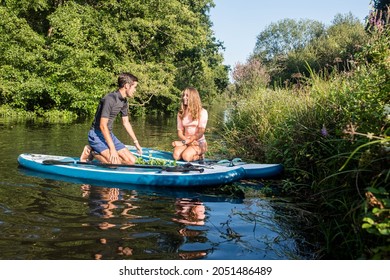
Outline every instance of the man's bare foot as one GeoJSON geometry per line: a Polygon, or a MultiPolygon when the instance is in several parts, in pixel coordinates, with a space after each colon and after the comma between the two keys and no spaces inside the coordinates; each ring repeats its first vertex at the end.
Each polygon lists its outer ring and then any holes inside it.
{"type": "Polygon", "coordinates": [[[92,161],[93,159],[93,155],[91,146],[87,145],[84,148],[82,153],[80,157],[80,162],[85,162],[92,161]]]}

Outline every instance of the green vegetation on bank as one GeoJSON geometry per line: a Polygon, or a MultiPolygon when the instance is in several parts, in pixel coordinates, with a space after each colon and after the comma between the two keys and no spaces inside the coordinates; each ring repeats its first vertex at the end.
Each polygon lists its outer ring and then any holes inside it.
{"type": "Polygon", "coordinates": [[[19,118],[24,115],[19,112],[26,112],[25,117],[56,118],[60,121],[71,121],[78,117],[87,117],[94,114],[99,99],[108,92],[116,88],[116,80],[118,73],[125,71],[134,73],[140,80],[136,98],[130,108],[134,113],[141,114],[155,110],[174,111],[182,88],[190,85],[199,88],[204,100],[211,99],[222,91],[228,83],[227,67],[222,65],[221,44],[214,38],[208,13],[214,4],[212,0],[168,0],[164,1],[144,0],[123,1],[109,0],[74,0],[60,1],[38,0],[24,1],[9,0],[0,2],[0,106],[0,117],[12,116],[17,112],[19,118]]]}
{"type": "Polygon", "coordinates": [[[390,28],[383,20],[378,21],[378,12],[369,18],[372,23],[365,33],[363,24],[358,25],[349,17],[337,21],[320,36],[309,40],[286,53],[260,57],[255,53],[246,64],[238,65],[234,71],[235,83],[229,89],[229,93],[236,106],[231,112],[223,135],[229,154],[264,162],[282,162],[287,172],[279,187],[284,193],[295,198],[295,202],[302,206],[307,213],[313,213],[303,219],[297,218],[296,222],[306,229],[309,240],[319,245],[319,257],[327,259],[390,259],[390,130],[390,28]],[[348,48],[349,44],[335,45],[334,29],[343,31],[343,42],[360,42],[355,48],[348,48]],[[290,69],[291,60],[295,63],[297,72],[290,69]],[[267,83],[282,79],[283,83],[273,83],[271,88],[267,83]],[[316,68],[307,58],[317,61],[316,68]],[[318,53],[319,44],[325,49],[318,53]],[[336,53],[340,54],[339,59],[333,59],[336,53]],[[302,57],[300,61],[291,57],[302,57]]]}

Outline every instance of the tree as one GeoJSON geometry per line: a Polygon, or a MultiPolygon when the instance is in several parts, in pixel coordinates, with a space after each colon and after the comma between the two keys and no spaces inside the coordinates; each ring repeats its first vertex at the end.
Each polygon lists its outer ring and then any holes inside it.
{"type": "Polygon", "coordinates": [[[37,34],[28,24],[25,19],[16,17],[8,8],[0,6],[0,16],[2,19],[0,25],[0,104],[7,104],[15,108],[21,108],[29,110],[34,110],[34,105],[40,102],[42,90],[45,86],[45,82],[41,75],[43,71],[42,66],[45,60],[45,51],[44,47],[45,41],[43,37],[37,34]]]}
{"type": "Polygon", "coordinates": [[[366,43],[368,38],[361,21],[350,13],[346,14],[337,14],[332,21],[332,25],[327,28],[326,35],[319,38],[312,43],[310,47],[314,50],[316,59],[316,64],[309,65],[317,72],[326,68],[328,72],[336,69],[339,71],[348,71],[353,69],[355,61],[355,54],[359,52],[364,44],[366,43]]]}
{"type": "Polygon", "coordinates": [[[270,81],[270,77],[265,68],[262,64],[260,60],[255,58],[249,60],[244,64],[237,64],[234,68],[232,75],[235,83],[234,83],[237,94],[244,95],[252,92],[252,91],[267,87],[270,81]]]}
{"type": "Polygon", "coordinates": [[[387,10],[389,8],[390,4],[390,0],[376,0],[372,1],[374,2],[374,8],[378,10],[387,10]]]}
{"type": "Polygon", "coordinates": [[[141,81],[137,93],[137,106],[140,110],[162,108],[173,111],[178,103],[179,93],[186,85],[196,85],[203,96],[211,98],[221,92],[228,84],[228,70],[222,63],[222,56],[219,51],[223,46],[213,37],[208,11],[213,5],[213,0],[53,0],[20,0],[1,1],[0,6],[3,20],[0,24],[0,47],[3,52],[0,55],[0,71],[7,74],[0,76],[0,105],[7,103],[22,109],[34,111],[57,110],[68,110],[79,115],[90,115],[94,113],[96,103],[103,94],[114,88],[117,74],[123,71],[130,71],[137,75],[141,81]],[[23,52],[23,57],[15,55],[23,52]]]}
{"type": "Polygon", "coordinates": [[[254,50],[254,56],[259,56],[265,63],[281,56],[286,56],[289,52],[294,51],[301,50],[311,42],[325,33],[325,27],[321,22],[305,19],[299,20],[299,21],[292,19],[283,19],[276,23],[272,23],[268,26],[258,35],[254,50]]]}
{"type": "Polygon", "coordinates": [[[258,37],[254,53],[251,57],[259,57],[271,76],[271,83],[277,85],[296,84],[300,83],[301,78],[309,76],[311,71],[318,73],[324,70],[328,72],[336,69],[340,71],[346,71],[350,70],[354,62],[354,55],[364,43],[367,39],[367,35],[361,22],[350,13],[345,15],[339,14],[335,16],[331,26],[327,28],[322,24],[316,21],[304,20],[297,21],[291,20],[284,20],[280,21],[276,24],[272,24],[262,32],[258,37]]]}

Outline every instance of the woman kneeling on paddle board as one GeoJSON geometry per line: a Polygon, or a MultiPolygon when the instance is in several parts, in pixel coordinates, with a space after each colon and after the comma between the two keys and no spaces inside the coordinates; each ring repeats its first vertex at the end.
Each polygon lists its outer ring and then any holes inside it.
{"type": "Polygon", "coordinates": [[[207,143],[204,135],[208,119],[208,111],[202,107],[202,105],[199,93],[194,87],[188,87],[182,92],[181,101],[181,106],[177,116],[177,128],[179,141],[173,141],[172,146],[174,147],[173,156],[175,160],[194,161],[204,158],[204,154],[207,150],[207,143]]]}

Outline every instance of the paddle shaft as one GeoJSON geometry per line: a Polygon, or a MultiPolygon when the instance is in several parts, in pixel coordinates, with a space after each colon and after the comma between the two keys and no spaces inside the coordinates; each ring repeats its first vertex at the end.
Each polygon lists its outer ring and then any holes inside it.
{"type": "Polygon", "coordinates": [[[90,165],[104,167],[129,167],[133,168],[154,169],[159,169],[170,172],[179,172],[198,171],[201,173],[205,170],[202,168],[198,168],[194,166],[190,165],[191,166],[172,166],[150,165],[142,165],[136,164],[132,165],[128,164],[114,164],[110,163],[92,162],[71,161],[49,160],[45,160],[41,162],[45,165],[62,165],[71,164],[90,165]]]}

